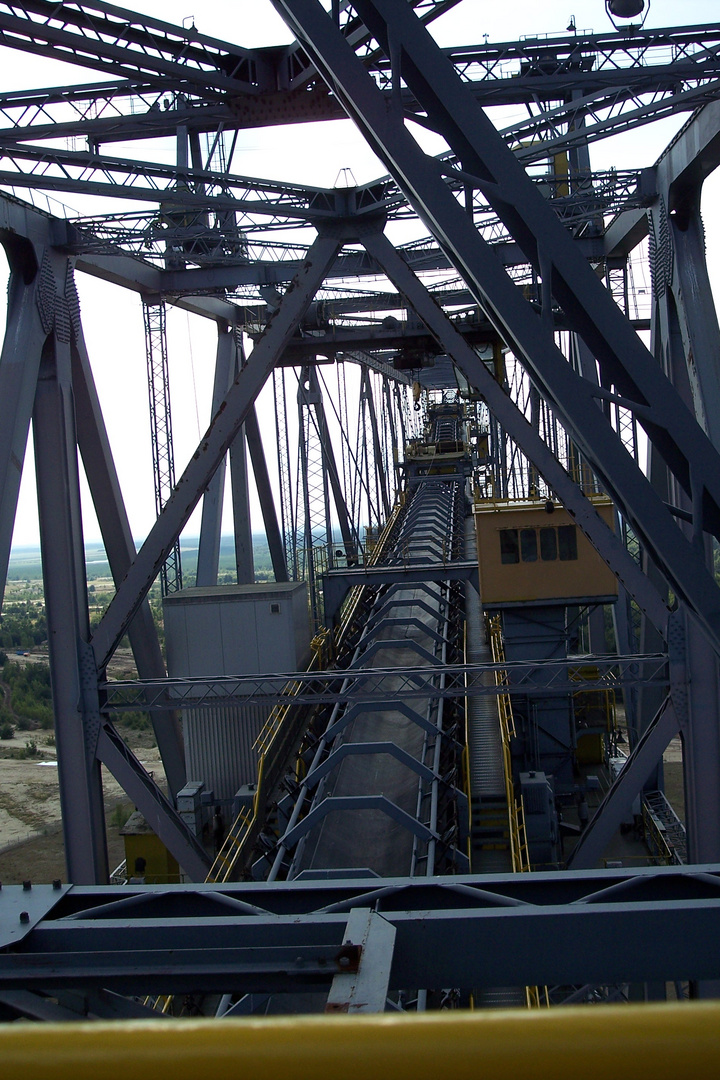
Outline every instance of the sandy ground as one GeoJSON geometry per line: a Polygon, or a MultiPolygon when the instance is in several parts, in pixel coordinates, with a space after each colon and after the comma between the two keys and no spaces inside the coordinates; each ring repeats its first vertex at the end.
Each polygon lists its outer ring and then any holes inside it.
{"type": "MultiPolygon", "coordinates": [[[[0,757],[0,850],[51,829],[61,821],[60,797],[55,746],[46,745],[46,732],[19,732],[13,739],[0,741],[0,752],[14,749],[21,752],[30,737],[36,742],[39,750],[38,756],[22,760],[0,757]]],[[[106,806],[128,801],[124,791],[108,771],[103,770],[103,783],[106,806]]],[[[143,766],[162,780],[164,776],[157,747],[139,749],[136,753],[143,766]]]]}
{"type": "MultiPolygon", "coordinates": [[[[30,758],[20,759],[4,756],[0,757],[0,880],[8,884],[28,879],[39,883],[65,877],[58,772],[55,747],[51,743],[48,731],[17,732],[13,740],[0,740],[0,754],[21,753],[31,738],[37,745],[39,754],[30,758]]],[[[119,827],[134,809],[121,787],[107,770],[102,771],[111,869],[124,858],[123,842],[118,833],[119,827]]],[[[164,775],[157,747],[135,747],[136,755],[145,768],[163,784],[164,775]]]]}
{"type": "MultiPolygon", "coordinates": [[[[60,800],[56,752],[51,732],[39,730],[25,732],[17,730],[11,740],[0,740],[0,880],[8,884],[28,879],[41,883],[65,877],[60,800]],[[38,754],[24,759],[20,756],[30,740],[37,745],[38,754]]],[[[124,859],[124,847],[118,829],[134,808],[120,786],[107,770],[102,770],[110,865],[112,869],[124,859]]],[[[130,745],[145,768],[164,784],[164,775],[157,747],[146,745],[153,741],[149,735],[136,735],[130,733],[130,745]]],[[[122,679],[135,677],[132,655],[129,649],[120,649],[110,666],[112,677],[122,679]]],[[[29,652],[7,654],[9,659],[19,664],[48,663],[47,648],[40,648],[29,652]]]]}

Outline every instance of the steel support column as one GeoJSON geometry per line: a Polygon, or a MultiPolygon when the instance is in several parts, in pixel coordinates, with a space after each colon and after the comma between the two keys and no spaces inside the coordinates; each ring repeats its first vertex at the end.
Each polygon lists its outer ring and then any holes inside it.
{"type": "Polygon", "coordinates": [[[36,249],[29,240],[2,230],[0,240],[4,245],[10,266],[7,307],[7,322],[0,360],[0,600],[4,593],[18,497],[42,348],[46,336],[36,301],[36,282],[43,248],[36,249]]]}
{"type": "MultiPolygon", "coordinates": [[[[649,213],[651,242],[650,251],[654,298],[652,345],[658,360],[687,406],[692,410],[716,447],[720,447],[720,335],[705,258],[703,230],[700,215],[700,182],[695,180],[692,157],[680,177],[673,180],[673,167],[678,163],[673,157],[656,167],[658,195],[649,213]]],[[[691,615],[687,613],[684,637],[687,681],[687,721],[683,733],[683,761],[685,778],[688,849],[692,861],[720,857],[720,673],[717,657],[691,615]]],[[[659,464],[661,491],[669,487],[670,502],[682,509],[689,518],[696,517],[692,501],[673,476],[659,464]]],[[[685,522],[681,525],[713,573],[713,552],[709,540],[685,522]]]]}
{"type": "Polygon", "coordinates": [[[72,273],[68,259],[47,257],[36,297],[48,333],[42,354],[33,414],[33,423],[42,560],[60,792],[68,880],[87,884],[107,882],[108,868],[100,762],[96,759],[88,708],[97,710],[96,672],[87,672],[90,637],[71,370],[70,343],[79,323],[79,305],[67,303],[67,282],[72,273]]]}
{"type": "Polygon", "coordinates": [[[255,405],[249,410],[245,423],[245,433],[264,524],[274,574],[275,582],[285,582],[289,579],[284,547],[276,510],[255,405]]]}
{"type": "Polygon", "coordinates": [[[686,639],[684,655],[684,669],[680,674],[682,690],[687,696],[687,721],[682,730],[685,812],[689,862],[698,863],[720,852],[720,724],[718,718],[718,704],[720,681],[717,656],[708,648],[707,641],[689,612],[686,616],[686,639]]]}
{"type": "MultiPolygon", "coordinates": [[[[320,393],[314,407],[326,481],[331,491],[340,529],[346,557],[349,564],[357,561],[358,551],[357,539],[353,535],[347,509],[345,493],[341,484],[334,452],[329,432],[322,395],[320,393]]],[[[330,524],[330,562],[332,565],[332,528],[330,524]]],[[[313,376],[317,379],[316,369],[311,369],[313,376]]]]}
{"type": "Polygon", "coordinates": [[[390,513],[390,504],[388,496],[387,481],[383,466],[383,458],[370,373],[365,367],[363,370],[364,392],[370,419],[373,448],[373,454],[375,477],[376,483],[379,491],[380,503],[378,507],[378,516],[382,522],[386,521],[390,513]]]}
{"type": "MultiPolygon", "coordinates": [[[[217,582],[227,457],[223,457],[204,495],[198,550],[196,587],[215,586],[217,582]]],[[[221,404],[235,375],[236,362],[235,357],[236,347],[234,329],[220,324],[218,328],[218,338],[211,410],[211,420],[221,404]]]]}
{"type": "Polygon", "coordinates": [[[241,584],[254,584],[254,566],[247,452],[244,423],[229,448],[235,555],[237,582],[241,584]]]}

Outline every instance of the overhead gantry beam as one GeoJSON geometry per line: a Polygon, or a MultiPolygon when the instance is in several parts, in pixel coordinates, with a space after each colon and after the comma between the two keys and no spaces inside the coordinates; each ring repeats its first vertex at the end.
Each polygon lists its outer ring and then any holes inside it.
{"type": "MultiPolygon", "coordinates": [[[[13,49],[45,55],[51,47],[66,61],[113,74],[114,80],[74,88],[56,87],[0,94],[0,139],[8,138],[62,138],[71,132],[94,143],[171,136],[181,118],[197,132],[338,118],[344,114],[299,45],[249,49],[187,29],[95,2],[61,12],[24,5],[23,12],[8,4],[0,5],[0,42],[13,49]],[[89,100],[102,103],[98,111],[86,108],[89,100]],[[77,109],[77,116],[68,122],[68,105],[77,109]]],[[[531,115],[509,130],[524,156],[541,155],[551,127],[558,140],[604,137],[609,123],[626,128],[693,107],[717,93],[716,81],[720,72],[720,33],[716,24],[626,32],[585,33],[449,48],[442,50],[482,105],[528,105],[531,115]]],[[[346,3],[339,4],[345,38],[362,51],[364,65],[376,71],[384,90],[391,83],[390,66],[356,17],[350,27],[346,3]]],[[[457,0],[439,0],[417,6],[421,18],[429,22],[457,0]]],[[[403,89],[400,99],[408,115],[421,109],[411,93],[403,89]]]]}
{"type": "MultiPolygon", "coordinates": [[[[274,108],[292,112],[294,97],[304,103],[295,102],[301,119],[307,119],[313,92],[325,105],[325,115],[335,113],[326,89],[301,49],[294,45],[252,50],[198,32],[194,26],[182,27],[97,0],[58,7],[40,0],[25,0],[22,5],[0,3],[0,45],[47,57],[48,50],[66,62],[136,81],[143,78],[145,84],[194,91],[217,98],[248,98],[253,102],[271,97],[274,108]]],[[[366,30],[346,0],[338,0],[337,12],[348,40],[365,54],[366,61],[371,65],[375,48],[366,30]]],[[[429,22],[454,6],[459,0],[420,0],[418,6],[422,20],[429,22]]],[[[265,123],[269,123],[266,103],[261,104],[265,123]]]]}

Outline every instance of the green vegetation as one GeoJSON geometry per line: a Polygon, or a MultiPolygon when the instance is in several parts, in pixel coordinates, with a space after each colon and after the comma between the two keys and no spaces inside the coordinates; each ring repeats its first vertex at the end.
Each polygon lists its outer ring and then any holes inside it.
{"type": "Polygon", "coordinates": [[[47,633],[44,604],[40,601],[24,600],[26,601],[5,604],[0,622],[0,646],[4,649],[29,649],[41,644],[47,639],[47,633]]]}
{"type": "Polygon", "coordinates": [[[129,712],[118,714],[117,727],[123,727],[135,732],[142,731],[151,731],[152,727],[150,718],[148,714],[143,712],[129,712]]]}
{"type": "MultiPolygon", "coordinates": [[[[16,731],[33,732],[39,729],[53,731],[52,699],[49,666],[45,663],[27,660],[22,655],[47,643],[47,631],[40,554],[38,549],[24,548],[12,553],[0,626],[0,740],[11,740],[16,731]],[[12,653],[21,655],[22,663],[12,659],[12,653]]],[[[95,543],[86,547],[89,612],[91,629],[96,627],[113,598],[115,591],[104,549],[95,543]]],[[[274,581],[269,550],[264,536],[254,536],[254,561],[256,582],[274,581]]],[[[236,582],[234,543],[230,537],[223,537],[219,557],[218,583],[222,585],[236,582]]],[[[184,585],[191,588],[196,581],[197,540],[187,540],[181,546],[184,585]]],[[[139,711],[120,715],[117,719],[118,726],[138,734],[153,732],[148,714],[139,711]]],[[[165,643],[160,585],[157,581],[147,595],[162,649],[165,643]]],[[[22,755],[31,757],[38,752],[34,738],[29,737],[22,755]]],[[[131,678],[132,662],[128,661],[128,671],[114,677],[131,678]]],[[[120,646],[129,647],[129,641],[125,637],[120,646]]]]}
{"type": "MultiPolygon", "coordinates": [[[[253,540],[253,557],[256,583],[274,582],[274,575],[268,546],[264,535],[254,535],[253,540]]],[[[222,537],[218,560],[218,584],[223,585],[236,583],[236,568],[234,546],[234,541],[228,537],[222,537]]],[[[190,544],[181,547],[181,557],[184,587],[193,587],[196,579],[197,555],[197,547],[190,544]]]]}
{"type": "Polygon", "coordinates": [[[13,726],[22,731],[29,731],[39,728],[52,731],[53,725],[52,702],[49,665],[42,663],[35,663],[23,665],[8,659],[6,654],[2,651],[0,658],[2,665],[2,674],[0,680],[0,687],[2,691],[3,703],[0,707],[0,738],[11,739],[13,726]]]}

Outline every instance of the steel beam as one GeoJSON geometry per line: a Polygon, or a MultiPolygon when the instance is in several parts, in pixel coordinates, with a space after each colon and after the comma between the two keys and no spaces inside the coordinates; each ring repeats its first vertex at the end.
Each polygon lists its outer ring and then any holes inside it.
{"type": "Polygon", "coordinates": [[[211,864],[211,859],[135,756],[119,736],[110,723],[106,722],[100,728],[97,738],[97,758],[106,765],[143,815],[153,832],[173,855],[189,878],[194,881],[204,881],[211,864]]]}
{"type": "MultiPolygon", "coordinates": [[[[649,212],[651,269],[654,297],[652,344],[657,357],[689,409],[693,411],[716,448],[720,446],[720,334],[705,257],[704,234],[700,213],[701,182],[720,161],[720,108],[712,104],[685,126],[655,167],[657,196],[649,212]]],[[[683,759],[686,787],[686,825],[691,859],[720,857],[720,676],[717,657],[706,643],[692,615],[681,612],[672,618],[684,622],[681,666],[685,712],[683,727],[683,759]]],[[[697,528],[697,509],[673,477],[661,477],[661,491],[668,489],[670,501],[684,511],[692,525],[683,526],[712,573],[714,553],[697,528]]]]}
{"type": "Polygon", "coordinates": [[[439,839],[436,833],[423,823],[404,810],[385,795],[353,795],[349,796],[328,796],[312,807],[306,815],[292,828],[287,830],[278,841],[278,846],[282,845],[286,848],[292,847],[330,813],[346,811],[355,812],[363,810],[373,810],[382,812],[403,828],[422,840],[439,839]]]}
{"type": "Polygon", "coordinates": [[[394,927],[380,915],[370,909],[357,908],[350,913],[345,934],[344,947],[347,951],[346,962],[349,968],[354,949],[359,956],[356,972],[339,972],[333,980],[324,1013],[379,1013],[385,1011],[388,993],[396,932],[394,927]]]}
{"type": "Polygon", "coordinates": [[[36,246],[28,239],[2,226],[0,236],[10,263],[10,278],[8,287],[7,322],[0,361],[0,602],[4,593],[19,490],[42,350],[46,336],[36,301],[36,279],[44,249],[36,246]]]}
{"type": "MultiPolygon", "coordinates": [[[[122,581],[137,552],[125,509],[81,326],[71,346],[73,383],[78,445],[115,587],[122,581]]],[[[146,599],[127,629],[140,679],[161,679],[165,677],[165,666],[152,613],[146,599]]],[[[169,710],[163,718],[151,712],[152,723],[172,799],[185,784],[185,762],[182,732],[178,714],[169,710]]]]}
{"type": "Polygon", "coordinates": [[[174,492],[150,533],[93,637],[99,669],[105,667],[139,605],[147,594],[168,552],[190,515],[217,466],[234,439],[265,381],[322,281],[341,244],[341,238],[321,233],[309,253],[303,271],[286,292],[279,309],[233,384],[208,431],[177,484],[174,492]]]}
{"type": "MultiPolygon", "coordinates": [[[[310,369],[310,377],[318,393],[313,403],[326,481],[332,493],[335,510],[348,563],[356,562],[358,557],[358,547],[357,536],[353,534],[343,491],[328,428],[322,396],[317,379],[316,369],[310,369]]],[[[328,521],[328,533],[332,541],[332,523],[328,521]]],[[[335,560],[331,556],[330,565],[335,560]]]]}
{"type": "MultiPolygon", "coordinates": [[[[500,670],[508,675],[512,692],[527,694],[548,692],[571,693],[577,690],[577,682],[567,679],[567,657],[545,661],[505,662],[494,664],[443,665],[447,683],[442,687],[428,685],[428,668],[424,666],[355,671],[347,669],[233,677],[227,676],[187,679],[167,679],[159,681],[101,683],[101,689],[106,698],[103,711],[109,714],[141,708],[170,709],[186,704],[196,708],[215,708],[219,703],[258,702],[265,704],[288,703],[288,682],[293,683],[292,704],[335,704],[346,699],[348,693],[360,688],[364,699],[375,708],[391,708],[388,698],[391,689],[398,692],[403,700],[397,701],[397,708],[407,707],[407,701],[427,697],[461,697],[469,693],[494,695],[501,691],[484,677],[500,670]],[[346,682],[345,689],[338,689],[338,682],[346,682]]],[[[586,658],[599,672],[597,679],[583,680],[583,688],[606,690],[617,681],[633,687],[652,685],[663,689],[667,684],[667,654],[594,657],[586,658]]]]}
{"type": "Polygon", "coordinates": [[[43,349],[33,409],[33,426],[41,548],[61,804],[68,880],[81,883],[103,883],[109,879],[100,763],[96,757],[92,730],[98,705],[97,672],[93,672],[87,644],[90,636],[70,354],[70,343],[79,325],[79,305],[68,303],[68,282],[72,275],[67,259],[45,256],[36,301],[47,336],[43,349]]]}
{"type": "MultiPolygon", "coordinates": [[[[196,581],[196,587],[215,586],[217,582],[226,469],[226,457],[221,461],[204,494],[198,550],[196,581]]],[[[215,374],[211,407],[211,421],[220,406],[236,374],[236,341],[233,327],[220,324],[218,328],[218,338],[215,367],[215,374]]],[[[242,430],[238,437],[243,439],[242,430]]]]}
{"type": "Polygon", "coordinates": [[[264,524],[274,574],[275,582],[284,582],[289,580],[286,558],[263,446],[256,409],[254,405],[249,411],[245,423],[245,433],[264,524]]]}
{"type": "MultiPolygon", "coordinates": [[[[352,912],[371,909],[396,931],[389,988],[573,985],[716,978],[720,973],[720,959],[709,945],[720,932],[720,867],[712,864],[687,868],[667,867],[632,870],[451,877],[440,879],[368,879],[237,884],[230,886],[120,887],[83,890],[76,887],[11,949],[0,954],[0,991],[100,987],[123,993],[316,991],[345,969],[340,962],[352,912]]],[[[0,907],[16,908],[15,893],[22,904],[20,886],[2,889],[0,907]]]]}
{"type": "Polygon", "coordinates": [[[689,862],[697,862],[707,853],[720,852],[720,721],[719,716],[720,676],[717,657],[710,651],[692,616],[680,610],[674,617],[684,623],[679,642],[670,648],[671,672],[674,681],[673,694],[681,711],[686,830],[689,862]]]}
{"type": "Polygon", "coordinates": [[[255,581],[250,501],[247,449],[243,424],[230,446],[231,488],[233,511],[233,523],[236,573],[238,584],[251,584],[255,581]]]}
{"type": "Polygon", "coordinates": [[[323,575],[323,586],[325,599],[325,615],[328,620],[334,618],[350,588],[357,586],[385,586],[399,583],[404,585],[451,580],[469,580],[479,593],[478,567],[476,563],[454,560],[449,562],[433,565],[425,562],[409,563],[398,566],[382,566],[331,570],[323,575]]]}

